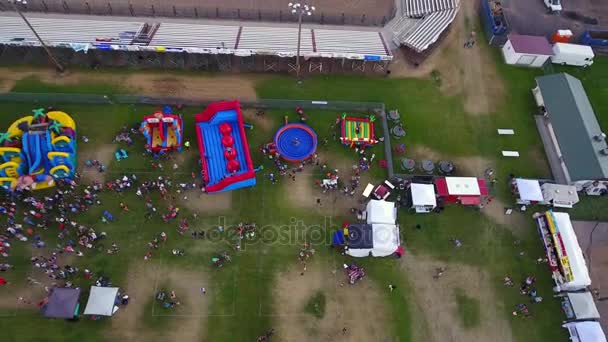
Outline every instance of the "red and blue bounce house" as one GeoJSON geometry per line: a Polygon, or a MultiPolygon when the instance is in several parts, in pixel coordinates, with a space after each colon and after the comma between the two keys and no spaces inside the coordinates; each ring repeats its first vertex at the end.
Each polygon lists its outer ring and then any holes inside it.
{"type": "Polygon", "coordinates": [[[224,192],[252,186],[256,184],[255,172],[245,132],[245,127],[239,101],[232,101],[211,103],[202,113],[195,115],[196,130],[201,160],[202,173],[206,193],[224,192]]]}

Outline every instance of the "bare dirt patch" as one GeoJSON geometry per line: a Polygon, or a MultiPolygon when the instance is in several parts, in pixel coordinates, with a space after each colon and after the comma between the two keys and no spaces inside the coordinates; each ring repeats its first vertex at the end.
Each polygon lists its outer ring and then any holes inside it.
{"type": "Polygon", "coordinates": [[[112,329],[108,332],[110,338],[116,338],[128,341],[154,341],[158,340],[175,341],[201,341],[207,314],[208,304],[208,298],[200,295],[199,288],[205,284],[205,278],[202,274],[187,270],[166,266],[162,267],[157,264],[139,262],[130,266],[129,273],[125,290],[131,297],[131,303],[125,308],[120,310],[116,317],[112,321],[112,329]],[[152,312],[146,312],[146,304],[155,297],[156,285],[162,283],[174,290],[181,304],[173,311],[165,312],[156,304],[152,312]],[[145,327],[143,321],[145,315],[166,315],[163,319],[171,320],[168,327],[161,331],[152,331],[145,327]],[[171,317],[171,314],[180,316],[171,317]]]}
{"type": "Polygon", "coordinates": [[[389,318],[387,311],[383,305],[385,301],[380,290],[375,284],[366,278],[354,285],[345,285],[341,288],[340,283],[345,281],[345,277],[339,264],[336,274],[332,274],[333,265],[315,263],[308,266],[308,270],[304,276],[300,275],[301,269],[299,265],[290,271],[279,274],[277,284],[274,291],[277,305],[276,313],[277,333],[278,340],[291,342],[306,341],[393,341],[389,329],[385,324],[389,318]],[[326,306],[325,315],[322,319],[318,319],[304,312],[304,308],[308,300],[318,291],[322,291],[326,297],[326,306]],[[346,327],[348,332],[344,335],[341,330],[346,327]]]}
{"type": "Polygon", "coordinates": [[[436,268],[446,267],[446,264],[426,257],[407,254],[401,260],[401,268],[407,273],[412,285],[412,295],[417,307],[424,316],[429,327],[430,337],[429,341],[464,341],[485,341],[508,342],[513,341],[510,323],[505,319],[503,306],[499,300],[492,286],[491,278],[486,272],[470,266],[453,263],[447,264],[447,269],[443,276],[437,280],[433,279],[436,268]],[[466,295],[478,299],[480,303],[482,320],[479,326],[465,330],[457,313],[457,304],[453,293],[456,288],[464,289],[466,295]]]}
{"type": "Polygon", "coordinates": [[[487,158],[476,156],[470,156],[468,157],[460,157],[453,159],[454,162],[457,168],[457,173],[469,176],[474,176],[484,178],[486,170],[495,167],[495,162],[487,158]]]}
{"type": "Polygon", "coordinates": [[[126,77],[124,81],[129,88],[137,89],[137,92],[149,95],[155,96],[176,97],[190,99],[206,98],[211,99],[223,99],[227,100],[236,98],[242,100],[254,100],[257,98],[254,87],[254,83],[252,79],[246,76],[226,75],[207,77],[183,76],[163,76],[156,74],[143,73],[145,74],[131,74],[126,77]]]}
{"type": "Polygon", "coordinates": [[[204,194],[199,190],[194,189],[182,193],[180,199],[181,205],[198,214],[206,214],[229,211],[232,208],[233,192],[225,192],[210,194],[204,194]],[[185,195],[188,199],[183,199],[185,195]]]}
{"type": "Polygon", "coordinates": [[[84,72],[72,70],[59,77],[54,71],[44,69],[22,70],[12,70],[8,68],[0,68],[2,80],[0,84],[0,91],[9,91],[14,87],[16,82],[27,77],[35,77],[48,84],[65,85],[76,85],[89,82],[120,84],[125,88],[141,95],[168,97],[177,97],[189,99],[227,99],[254,100],[258,97],[255,92],[253,77],[238,75],[199,76],[177,75],[168,76],[158,72],[112,74],[102,73],[84,72]]]}
{"type": "Polygon", "coordinates": [[[258,109],[245,109],[241,112],[243,112],[243,116],[246,121],[254,124],[254,129],[258,128],[265,132],[269,131],[274,127],[273,121],[268,114],[257,115],[258,109]]]}
{"type": "Polygon", "coordinates": [[[108,167],[112,160],[117,147],[113,144],[100,144],[95,146],[95,149],[86,149],[78,154],[79,163],[78,168],[81,172],[85,180],[92,182],[104,182],[106,174],[105,172],[100,172],[94,167],[86,167],[86,160],[96,160],[105,166],[108,167]]]}

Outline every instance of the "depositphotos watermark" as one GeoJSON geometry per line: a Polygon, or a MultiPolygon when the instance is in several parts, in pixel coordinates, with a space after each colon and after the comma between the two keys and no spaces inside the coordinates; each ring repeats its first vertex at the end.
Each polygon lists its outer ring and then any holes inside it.
{"type": "MultiPolygon", "coordinates": [[[[342,230],[342,226],[335,225],[332,217],[325,216],[321,223],[309,223],[302,219],[294,217],[290,218],[287,224],[278,223],[274,224],[257,224],[244,222],[240,224],[234,224],[229,217],[218,217],[216,223],[201,225],[193,225],[190,230],[194,231],[205,230],[205,239],[215,242],[240,243],[241,247],[260,244],[269,245],[284,245],[301,246],[306,243],[312,245],[330,245],[335,231],[342,230]]],[[[367,245],[380,245],[399,239],[397,227],[393,225],[374,225],[373,229],[371,225],[356,224],[349,226],[348,238],[351,242],[356,240],[358,244],[367,245]]]]}
{"type": "Polygon", "coordinates": [[[215,223],[197,224],[190,225],[190,232],[201,231],[205,231],[205,239],[214,242],[220,242],[224,241],[231,242],[237,241],[241,238],[241,244],[294,245],[302,245],[305,243],[316,245],[326,244],[330,242],[329,236],[338,228],[334,225],[331,217],[324,217],[321,223],[309,223],[302,219],[294,217],[290,218],[287,223],[270,223],[262,224],[249,222],[235,223],[228,217],[220,216],[215,223]]]}

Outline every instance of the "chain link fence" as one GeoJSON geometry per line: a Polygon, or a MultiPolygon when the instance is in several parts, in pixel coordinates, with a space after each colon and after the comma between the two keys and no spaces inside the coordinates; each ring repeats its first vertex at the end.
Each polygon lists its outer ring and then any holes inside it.
{"type": "MultiPolygon", "coordinates": [[[[273,22],[297,22],[298,18],[287,10],[213,7],[195,4],[188,6],[170,2],[124,1],[86,1],[52,0],[31,0],[22,6],[24,12],[35,12],[69,14],[141,17],[166,17],[202,19],[247,20],[273,22]]],[[[319,11],[313,16],[303,18],[304,22],[335,25],[384,26],[395,15],[395,8],[393,4],[387,8],[384,15],[369,15],[364,10],[362,14],[355,14],[344,12],[327,12],[319,11]]],[[[0,11],[12,11],[11,5],[0,2],[0,11]]]]}

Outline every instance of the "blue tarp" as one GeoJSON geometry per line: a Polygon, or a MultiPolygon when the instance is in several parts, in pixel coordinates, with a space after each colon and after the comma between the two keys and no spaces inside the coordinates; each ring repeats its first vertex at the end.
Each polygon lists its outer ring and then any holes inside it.
{"type": "Polygon", "coordinates": [[[344,237],[344,233],[340,230],[336,231],[335,231],[333,235],[332,244],[333,246],[342,245],[345,243],[344,237]]]}

